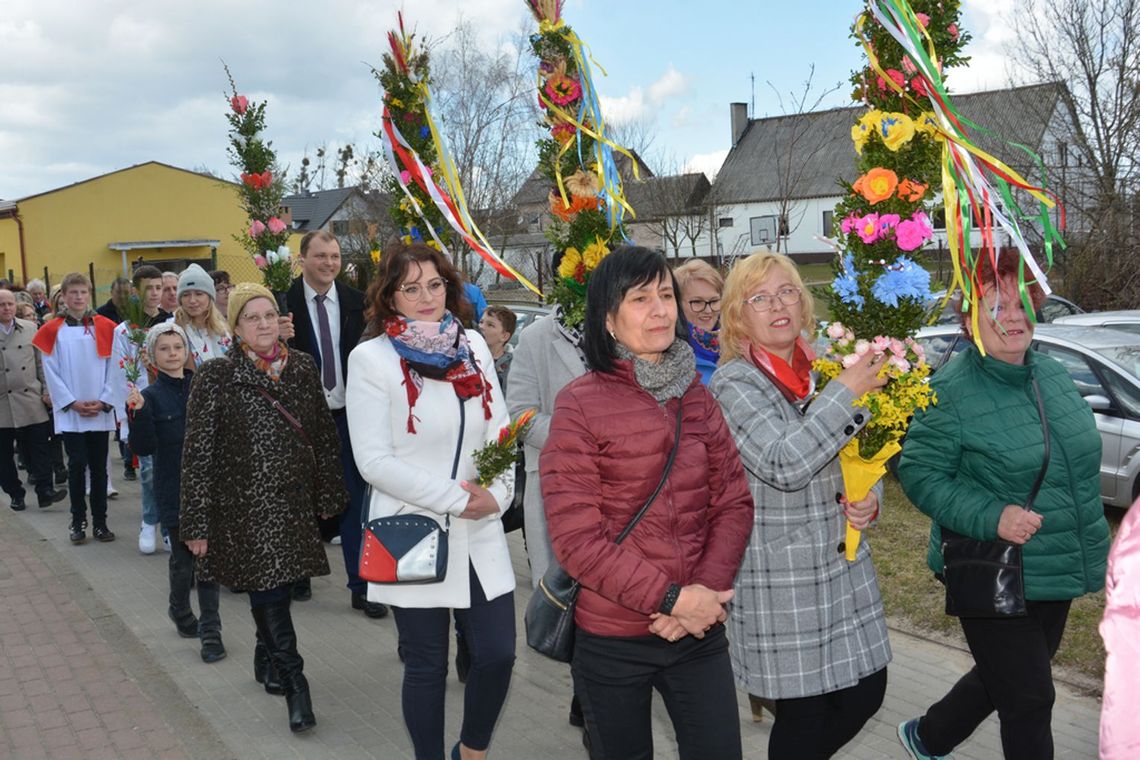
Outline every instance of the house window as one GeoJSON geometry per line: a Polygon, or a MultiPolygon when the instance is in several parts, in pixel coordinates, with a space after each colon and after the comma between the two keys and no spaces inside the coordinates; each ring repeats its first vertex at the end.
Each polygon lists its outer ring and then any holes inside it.
{"type": "Polygon", "coordinates": [[[723,228],[732,227],[734,223],[733,217],[720,217],[718,221],[718,227],[723,228]]]}
{"type": "Polygon", "coordinates": [[[826,210],[822,212],[822,233],[824,236],[829,237],[836,233],[834,226],[834,210],[826,210]]]}
{"type": "Polygon", "coordinates": [[[946,216],[945,207],[940,205],[931,209],[929,215],[931,219],[933,229],[939,231],[944,231],[946,228],[946,216]]]}
{"type": "Polygon", "coordinates": [[[331,223],[331,232],[337,236],[342,236],[348,234],[349,230],[349,224],[347,220],[336,220],[331,223]]]}
{"type": "Polygon", "coordinates": [[[750,231],[751,245],[755,246],[776,241],[777,235],[785,238],[788,234],[788,226],[786,216],[767,215],[763,216],[750,218],[750,231]]]}

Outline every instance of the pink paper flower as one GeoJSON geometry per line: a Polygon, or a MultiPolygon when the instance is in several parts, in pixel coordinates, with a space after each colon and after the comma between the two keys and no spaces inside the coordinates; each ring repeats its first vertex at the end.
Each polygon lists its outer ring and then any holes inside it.
{"type": "Polygon", "coordinates": [[[911,368],[910,362],[904,358],[896,356],[891,356],[887,361],[888,365],[895,367],[901,372],[908,372],[911,368]]]}
{"type": "Polygon", "coordinates": [[[896,242],[901,251],[913,251],[921,247],[932,237],[933,231],[924,213],[918,212],[909,220],[899,223],[896,229],[896,242]]]}
{"type": "Polygon", "coordinates": [[[879,216],[878,221],[878,232],[877,239],[883,239],[889,236],[891,232],[900,222],[900,216],[896,214],[884,214],[879,216]]]}
{"type": "Polygon", "coordinates": [[[925,84],[925,80],[920,76],[914,76],[910,82],[910,87],[915,94],[921,97],[927,97],[929,93],[925,84]]]}
{"type": "Polygon", "coordinates": [[[906,344],[902,341],[896,338],[891,338],[889,348],[892,354],[898,357],[906,358],[906,344]]]}
{"type": "Polygon", "coordinates": [[[872,341],[872,348],[876,354],[882,354],[889,350],[890,346],[890,338],[881,335],[875,337],[872,341]]]}
{"type": "Polygon", "coordinates": [[[959,38],[959,30],[956,24],[952,22],[947,28],[947,32],[951,37],[952,40],[956,42],[959,38]]]}
{"type": "Polygon", "coordinates": [[[230,98],[231,109],[238,115],[244,115],[248,109],[248,99],[244,96],[240,95],[236,95],[230,98]]]}
{"type": "MultiPolygon", "coordinates": [[[[888,69],[885,73],[900,89],[905,87],[906,79],[902,72],[895,69],[888,69]]],[[[886,92],[889,88],[886,82],[882,77],[878,77],[877,80],[879,91],[886,92]]]]}
{"type": "Polygon", "coordinates": [[[916,17],[924,29],[929,25],[930,19],[929,15],[920,12],[915,14],[916,17]]]}
{"type": "Polygon", "coordinates": [[[850,234],[858,229],[859,218],[855,214],[851,214],[841,221],[841,231],[845,234],[850,234]]]}
{"type": "Polygon", "coordinates": [[[917,72],[917,68],[909,56],[904,56],[902,60],[902,71],[908,76],[915,74],[917,72]]]}
{"type": "Polygon", "coordinates": [[[879,215],[875,213],[870,213],[858,219],[856,231],[861,240],[866,244],[871,244],[875,242],[880,238],[879,223],[879,215]]]}
{"type": "Polygon", "coordinates": [[[266,226],[271,234],[278,234],[286,229],[285,223],[276,217],[271,217],[268,221],[266,226]]]}
{"type": "Polygon", "coordinates": [[[266,229],[266,225],[258,220],[255,220],[250,223],[249,233],[251,237],[256,238],[263,234],[266,229]]]}
{"type": "Polygon", "coordinates": [[[406,170],[400,171],[400,180],[403,185],[408,185],[411,180],[411,174],[406,170]]]}
{"type": "Polygon", "coordinates": [[[871,348],[871,343],[864,339],[860,339],[855,343],[854,352],[855,356],[861,356],[867,353],[871,348]]]}
{"type": "Polygon", "coordinates": [[[830,339],[834,340],[838,340],[843,337],[845,330],[844,326],[838,322],[832,322],[827,329],[827,334],[830,339]]]}
{"type": "Polygon", "coordinates": [[[256,254],[253,258],[255,265],[260,269],[264,269],[267,265],[267,261],[264,256],[260,254],[256,254]]]}
{"type": "Polygon", "coordinates": [[[844,368],[849,368],[853,366],[858,362],[861,357],[857,354],[847,354],[842,357],[841,361],[844,368]]]}

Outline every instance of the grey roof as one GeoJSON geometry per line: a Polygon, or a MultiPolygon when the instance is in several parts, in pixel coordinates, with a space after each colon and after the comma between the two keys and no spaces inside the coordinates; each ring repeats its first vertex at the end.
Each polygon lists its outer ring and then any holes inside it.
{"type": "Polygon", "coordinates": [[[624,187],[627,200],[635,212],[637,221],[646,221],[663,217],[691,214],[699,211],[711,187],[707,177],[700,172],[685,174],[650,178],[628,183],[624,187]]]}
{"type": "Polygon", "coordinates": [[[358,191],[355,187],[315,191],[299,195],[285,196],[282,200],[282,205],[290,209],[295,231],[306,232],[322,229],[350,195],[358,191]]]}
{"type": "MultiPolygon", "coordinates": [[[[514,207],[518,207],[535,204],[545,204],[553,185],[541,172],[537,166],[513,197],[511,203],[514,207]]],[[[630,159],[623,154],[615,153],[615,162],[624,183],[629,183],[633,180],[630,159]]],[[[655,176],[636,151],[630,151],[636,159],[640,178],[643,180],[655,176]]]]}
{"type": "MultiPolygon", "coordinates": [[[[793,198],[829,197],[839,195],[838,180],[854,181],[856,155],[850,136],[850,128],[865,111],[862,105],[807,113],[750,120],[737,144],[732,148],[715,180],[713,191],[718,203],[724,204],[776,200],[785,196],[784,188],[794,188],[793,198]]],[[[1035,150],[1039,149],[1048,123],[1063,91],[1061,83],[1046,83],[1021,87],[952,96],[953,103],[961,115],[1010,142],[1023,144],[1035,150]]],[[[1028,157],[1021,151],[1003,144],[999,139],[968,129],[976,144],[1021,171],[1027,171],[1028,157]]]]}

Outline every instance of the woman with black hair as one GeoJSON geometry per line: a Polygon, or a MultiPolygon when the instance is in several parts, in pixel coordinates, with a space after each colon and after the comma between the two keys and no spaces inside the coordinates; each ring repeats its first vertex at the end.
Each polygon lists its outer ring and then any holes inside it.
{"type": "Polygon", "coordinates": [[[589,282],[583,348],[591,371],[567,385],[558,396],[539,470],[549,531],[556,559],[582,584],[576,610],[577,633],[572,665],[575,690],[583,704],[594,760],[652,758],[650,711],[653,688],[660,692],[673,721],[682,758],[739,759],[742,754],[736,698],[723,623],[731,588],[753,521],[753,504],[737,451],[716,402],[699,380],[685,325],[678,314],[676,285],[663,254],[633,246],[618,248],[601,262],[589,282]],[[620,545],[614,540],[648,501],[644,515],[620,545]]]}

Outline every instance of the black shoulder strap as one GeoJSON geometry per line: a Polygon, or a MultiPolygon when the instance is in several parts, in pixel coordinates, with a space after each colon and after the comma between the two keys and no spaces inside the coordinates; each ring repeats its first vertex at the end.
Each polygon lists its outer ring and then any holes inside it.
{"type": "Polygon", "coordinates": [[[683,396],[678,401],[678,406],[675,437],[674,444],[664,469],[661,479],[652,493],[639,511],[625,527],[615,540],[615,543],[621,543],[629,534],[646,513],[648,509],[655,500],[663,488],[667,480],[674,463],[679,447],[682,427],[683,405],[683,396]]]}
{"type": "Polygon", "coordinates": [[[1050,435],[1042,396],[1035,376],[1031,380],[1043,433],[1044,451],[1043,463],[1037,477],[1025,502],[1024,509],[1030,510],[1044,480],[1050,459],[1050,435]]]}

